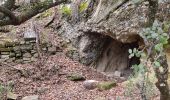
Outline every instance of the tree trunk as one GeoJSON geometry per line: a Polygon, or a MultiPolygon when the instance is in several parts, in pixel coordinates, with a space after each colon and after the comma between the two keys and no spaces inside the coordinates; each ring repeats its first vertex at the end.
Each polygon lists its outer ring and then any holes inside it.
{"type": "Polygon", "coordinates": [[[166,57],[165,55],[161,57],[160,56],[159,60],[161,63],[163,70],[162,72],[158,69],[155,70],[156,76],[158,80],[158,83],[157,81],[156,85],[160,92],[160,100],[170,100],[170,94],[168,82],[167,83],[168,77],[168,71],[169,73],[168,69],[169,71],[166,57]]]}

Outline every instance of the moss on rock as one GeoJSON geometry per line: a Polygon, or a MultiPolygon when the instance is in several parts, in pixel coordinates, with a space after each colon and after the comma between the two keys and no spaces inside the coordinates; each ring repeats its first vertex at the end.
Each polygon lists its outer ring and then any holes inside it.
{"type": "Polygon", "coordinates": [[[115,81],[110,81],[112,82],[102,82],[97,85],[97,88],[100,90],[108,90],[118,85],[117,84],[115,81]]]}
{"type": "Polygon", "coordinates": [[[67,76],[67,79],[73,81],[81,81],[85,80],[85,77],[81,76],[83,75],[77,74],[71,74],[67,76]]]}

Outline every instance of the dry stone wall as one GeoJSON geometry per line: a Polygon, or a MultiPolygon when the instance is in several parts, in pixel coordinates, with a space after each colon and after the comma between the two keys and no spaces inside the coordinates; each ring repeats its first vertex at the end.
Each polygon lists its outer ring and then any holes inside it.
{"type": "MultiPolygon", "coordinates": [[[[24,38],[15,42],[4,41],[0,41],[0,62],[4,62],[11,63],[9,62],[22,63],[30,63],[36,61],[37,61],[38,57],[38,54],[36,44],[36,37],[35,33],[26,32],[25,34],[24,32],[24,38]]],[[[55,54],[56,52],[57,51],[55,46],[50,45],[50,43],[48,43],[40,45],[40,48],[42,52],[46,53],[55,54]]]]}

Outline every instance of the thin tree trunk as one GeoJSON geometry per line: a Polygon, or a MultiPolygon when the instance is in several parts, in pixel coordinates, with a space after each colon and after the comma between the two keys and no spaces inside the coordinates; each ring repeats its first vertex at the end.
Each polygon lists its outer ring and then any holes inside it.
{"type": "Polygon", "coordinates": [[[170,100],[170,96],[168,82],[167,83],[168,77],[168,71],[169,73],[168,69],[169,71],[166,57],[166,55],[165,55],[161,57],[160,58],[159,60],[163,68],[163,69],[162,73],[158,68],[156,70],[155,68],[156,76],[158,80],[156,84],[156,85],[160,92],[160,100],[170,100]]]}

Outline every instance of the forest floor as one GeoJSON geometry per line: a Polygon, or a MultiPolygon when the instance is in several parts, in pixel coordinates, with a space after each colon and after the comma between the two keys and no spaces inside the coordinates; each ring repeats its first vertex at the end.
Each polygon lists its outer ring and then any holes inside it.
{"type": "MultiPolygon", "coordinates": [[[[63,51],[58,52],[54,55],[48,56],[49,55],[44,55],[42,59],[36,62],[28,64],[12,64],[1,66],[0,71],[0,81],[4,84],[6,84],[10,82],[13,84],[13,93],[18,95],[19,99],[18,100],[25,96],[34,95],[39,95],[39,100],[132,100],[130,99],[136,100],[140,100],[139,90],[134,90],[133,95],[129,95],[129,97],[125,96],[124,95],[125,91],[127,91],[126,87],[121,80],[122,79],[116,79],[108,77],[96,71],[92,68],[83,65],[76,61],[74,61],[66,56],[65,54],[65,50],[61,50],[63,51]],[[118,85],[115,87],[109,90],[104,90],[102,91],[96,88],[97,89],[89,90],[84,88],[83,85],[83,81],[74,82],[67,79],[67,75],[72,74],[72,73],[76,73],[83,75],[86,79],[87,80],[108,81],[116,80],[118,85]]],[[[49,40],[53,40],[52,42],[56,45],[60,45],[60,44],[62,40],[55,32],[55,31],[49,28],[44,30],[43,26],[46,24],[41,24],[48,21],[44,20],[43,22],[41,18],[41,22],[40,20],[37,25],[38,25],[39,31],[43,32],[44,31],[48,32],[49,40]]],[[[29,26],[29,21],[17,27],[16,26],[17,33],[18,32],[17,36],[18,38],[23,36],[22,32],[23,32],[25,28],[29,26]]],[[[154,98],[153,100],[159,100],[155,98],[154,98]]],[[[158,97],[157,94],[156,97],[158,97]]]]}

